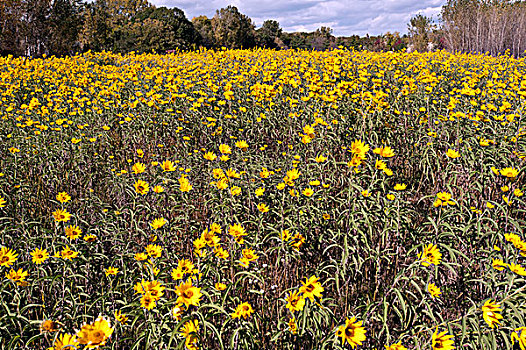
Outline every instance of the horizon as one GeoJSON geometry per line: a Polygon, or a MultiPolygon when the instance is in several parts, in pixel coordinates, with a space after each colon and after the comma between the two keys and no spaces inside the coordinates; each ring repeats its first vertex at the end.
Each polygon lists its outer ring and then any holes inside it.
{"type": "Polygon", "coordinates": [[[402,35],[408,32],[407,25],[412,16],[420,14],[430,17],[436,22],[439,14],[446,0],[403,0],[399,1],[389,0],[385,1],[375,0],[297,0],[282,2],[281,3],[268,0],[231,1],[227,0],[149,0],[155,7],[176,7],[182,10],[189,20],[200,15],[204,15],[210,18],[214,16],[217,10],[231,5],[237,7],[240,12],[250,17],[257,27],[261,27],[264,20],[277,20],[284,32],[312,32],[323,26],[332,28],[334,36],[350,36],[355,35],[364,36],[368,34],[374,36],[391,32],[398,32],[402,35]]]}

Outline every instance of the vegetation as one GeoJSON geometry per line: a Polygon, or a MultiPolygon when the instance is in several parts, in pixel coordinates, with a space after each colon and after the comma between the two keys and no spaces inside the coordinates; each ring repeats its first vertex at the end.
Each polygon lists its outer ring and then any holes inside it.
{"type": "Polygon", "coordinates": [[[524,166],[525,146],[526,63],[524,59],[444,53],[379,53],[336,49],[330,51],[260,50],[202,50],[162,55],[142,54],[87,53],[66,58],[29,59],[8,57],[0,59],[0,349],[79,348],[158,349],[349,349],[509,349],[526,347],[525,238],[524,166]]]}

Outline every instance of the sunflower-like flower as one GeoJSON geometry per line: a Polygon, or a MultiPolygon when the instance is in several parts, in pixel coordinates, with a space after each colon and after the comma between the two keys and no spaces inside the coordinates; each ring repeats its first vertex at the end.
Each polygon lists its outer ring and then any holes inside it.
{"type": "Polygon", "coordinates": [[[517,340],[521,350],[525,350],[526,348],[526,327],[520,327],[515,329],[511,336],[511,341],[512,339],[513,345],[517,340]]]}
{"type": "Polygon", "coordinates": [[[67,222],[70,220],[71,216],[71,214],[65,210],[59,209],[56,210],[56,211],[52,213],[53,216],[56,222],[67,222]]]}
{"type": "Polygon", "coordinates": [[[363,321],[357,321],[354,317],[350,319],[346,319],[345,324],[339,327],[336,334],[337,336],[342,338],[342,346],[347,341],[353,349],[358,346],[362,344],[362,342],[366,340],[366,330],[362,325],[363,321]]]}
{"type": "Polygon", "coordinates": [[[178,296],[176,303],[184,304],[187,308],[191,305],[198,306],[200,302],[201,296],[202,298],[201,288],[196,287],[192,285],[192,280],[190,279],[184,283],[180,285],[175,287],[175,291],[178,296]]]}
{"type": "Polygon", "coordinates": [[[314,301],[314,297],[322,298],[322,293],[324,289],[319,281],[318,282],[319,278],[315,276],[311,276],[310,278],[306,279],[306,281],[301,283],[304,285],[300,288],[300,292],[303,293],[304,298],[308,298],[312,301],[314,301]]]}
{"type": "Polygon", "coordinates": [[[44,262],[49,258],[49,254],[46,249],[44,249],[34,248],[36,249],[29,254],[32,256],[32,262],[38,265],[38,264],[42,264],[44,262]]]}
{"type": "Polygon", "coordinates": [[[491,328],[494,328],[495,324],[500,324],[499,320],[503,318],[504,317],[500,314],[498,312],[502,311],[501,306],[501,305],[494,302],[491,299],[486,301],[482,307],[483,317],[483,318],[486,322],[491,328]]]}
{"type": "Polygon", "coordinates": [[[442,257],[442,255],[435,244],[428,244],[424,249],[420,257],[421,264],[426,267],[430,265],[439,265],[442,257]]]}
{"type": "Polygon", "coordinates": [[[246,319],[251,316],[251,315],[254,311],[251,305],[247,302],[242,302],[244,303],[239,304],[236,309],[234,313],[230,315],[233,319],[242,317],[246,319]]]}
{"type": "Polygon", "coordinates": [[[73,349],[77,349],[79,344],[78,340],[76,335],[72,335],[65,333],[63,334],[62,334],[57,338],[53,344],[53,346],[48,348],[47,350],[56,350],[73,349]]]}
{"type": "Polygon", "coordinates": [[[285,300],[287,301],[286,308],[288,308],[291,312],[304,310],[303,309],[305,304],[305,298],[301,295],[300,295],[298,291],[293,291],[295,292],[290,292],[286,299],[285,300]]]}
{"type": "Polygon", "coordinates": [[[455,349],[454,345],[454,341],[452,340],[453,336],[447,334],[447,330],[443,332],[439,333],[437,328],[432,337],[432,349],[435,350],[451,350],[455,349]]]}
{"type": "Polygon", "coordinates": [[[440,288],[435,285],[436,284],[430,283],[427,289],[429,293],[430,293],[433,298],[440,296],[441,292],[440,288]]]}
{"type": "Polygon", "coordinates": [[[17,259],[18,255],[12,250],[6,247],[2,247],[0,250],[0,266],[7,267],[11,266],[17,259]]]}
{"type": "Polygon", "coordinates": [[[91,324],[84,324],[78,333],[77,332],[78,343],[84,345],[86,349],[93,349],[105,345],[107,341],[112,334],[114,330],[111,326],[111,324],[104,316],[100,316],[91,324]]]}

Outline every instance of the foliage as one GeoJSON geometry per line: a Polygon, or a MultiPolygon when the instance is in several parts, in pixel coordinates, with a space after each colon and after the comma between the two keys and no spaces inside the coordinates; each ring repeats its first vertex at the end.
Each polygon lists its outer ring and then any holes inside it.
{"type": "Polygon", "coordinates": [[[0,310],[0,349],[103,346],[115,349],[173,348],[234,349],[302,349],[381,348],[402,343],[405,348],[512,349],[512,340],[525,343],[525,223],[524,190],[526,66],[524,59],[445,53],[377,53],[365,51],[219,50],[162,55],[91,53],[65,58],[0,58],[0,310]]]}

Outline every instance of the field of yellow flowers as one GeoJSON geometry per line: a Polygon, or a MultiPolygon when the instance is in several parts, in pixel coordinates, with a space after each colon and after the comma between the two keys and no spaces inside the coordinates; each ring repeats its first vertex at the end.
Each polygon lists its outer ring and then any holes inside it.
{"type": "Polygon", "coordinates": [[[340,49],[326,52],[251,50],[196,51],[166,55],[90,53],[67,58],[0,58],[0,349],[303,349],[526,349],[526,217],[524,161],[526,153],[526,60],[483,55],[356,52],[340,49]]]}

